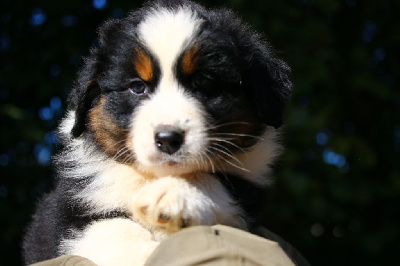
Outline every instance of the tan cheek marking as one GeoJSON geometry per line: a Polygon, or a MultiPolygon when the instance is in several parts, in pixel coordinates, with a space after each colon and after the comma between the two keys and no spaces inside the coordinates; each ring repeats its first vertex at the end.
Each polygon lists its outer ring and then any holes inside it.
{"type": "Polygon", "coordinates": [[[199,58],[198,59],[199,46],[194,46],[185,52],[184,56],[183,56],[181,64],[182,64],[182,69],[187,75],[193,74],[197,67],[199,58]]]}
{"type": "Polygon", "coordinates": [[[136,53],[133,62],[135,69],[141,79],[145,81],[150,81],[153,76],[153,64],[149,55],[142,50],[140,49],[136,49],[136,53]]]}
{"type": "Polygon", "coordinates": [[[89,116],[89,125],[94,134],[95,139],[101,146],[104,150],[106,154],[112,157],[117,156],[116,158],[120,159],[122,161],[126,159],[130,154],[129,152],[124,153],[122,157],[118,158],[118,153],[122,153],[121,150],[125,145],[125,140],[127,135],[125,130],[117,125],[109,115],[108,116],[105,109],[104,111],[104,106],[107,100],[102,96],[99,101],[94,108],[90,111],[89,116]]]}

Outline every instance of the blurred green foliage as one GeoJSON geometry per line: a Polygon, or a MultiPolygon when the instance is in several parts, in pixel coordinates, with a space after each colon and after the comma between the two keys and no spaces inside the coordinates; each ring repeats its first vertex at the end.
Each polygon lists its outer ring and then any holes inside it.
{"type": "MultiPolygon", "coordinates": [[[[399,229],[400,199],[400,124],[399,58],[400,36],[399,1],[395,0],[327,0],[302,0],[262,1],[243,0],[217,1],[202,1],[208,7],[225,6],[233,9],[257,29],[265,33],[268,39],[292,68],[294,87],[293,97],[287,109],[285,141],[286,151],[276,168],[276,180],[270,195],[265,225],[296,246],[313,265],[395,265],[400,247],[399,229]]],[[[0,226],[2,231],[0,241],[0,265],[20,265],[19,248],[22,234],[31,214],[37,197],[49,189],[52,179],[49,163],[50,156],[57,148],[53,130],[62,116],[66,98],[84,56],[95,41],[97,26],[107,18],[122,16],[132,9],[141,5],[141,1],[103,0],[85,1],[3,0],[0,7],[0,226]]]]}

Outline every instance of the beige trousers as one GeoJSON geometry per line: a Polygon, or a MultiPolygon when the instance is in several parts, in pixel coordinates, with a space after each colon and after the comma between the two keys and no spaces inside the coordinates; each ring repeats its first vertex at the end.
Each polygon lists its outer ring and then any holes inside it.
{"type": "MultiPolygon", "coordinates": [[[[198,226],[182,230],[172,235],[161,243],[148,259],[145,266],[178,266],[201,265],[213,266],[228,265],[254,265],[277,266],[295,265],[306,266],[310,264],[292,247],[286,242],[278,236],[264,228],[260,227],[253,230],[253,234],[231,227],[221,225],[211,226],[198,226]]],[[[65,255],[54,259],[34,264],[34,266],[93,266],[95,264],[89,260],[78,256],[69,255],[65,255]]]]}

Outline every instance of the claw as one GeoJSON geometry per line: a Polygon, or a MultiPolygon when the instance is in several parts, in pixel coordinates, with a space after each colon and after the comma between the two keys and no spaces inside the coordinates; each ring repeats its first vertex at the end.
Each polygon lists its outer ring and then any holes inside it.
{"type": "Polygon", "coordinates": [[[166,214],[162,213],[160,213],[158,220],[159,223],[165,223],[169,222],[170,219],[171,221],[171,217],[166,214]]]}
{"type": "Polygon", "coordinates": [[[181,228],[185,228],[190,226],[190,219],[186,218],[187,219],[183,218],[181,221],[181,225],[180,226],[181,228]]]}
{"type": "Polygon", "coordinates": [[[140,210],[142,214],[146,215],[148,210],[148,206],[146,205],[141,207],[140,206],[140,210]]]}

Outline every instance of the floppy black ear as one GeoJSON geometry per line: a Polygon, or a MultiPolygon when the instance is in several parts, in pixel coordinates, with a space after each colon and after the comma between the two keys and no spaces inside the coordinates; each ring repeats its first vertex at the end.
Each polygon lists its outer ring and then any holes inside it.
{"type": "Polygon", "coordinates": [[[85,59],[84,66],[78,73],[77,80],[68,100],[69,104],[68,109],[74,111],[75,111],[75,119],[73,127],[71,131],[72,136],[75,138],[79,137],[87,128],[87,123],[88,119],[87,116],[89,111],[93,105],[95,100],[100,94],[100,88],[97,80],[100,75],[101,71],[101,65],[99,59],[98,53],[98,48],[91,49],[91,55],[85,59]]]}
{"type": "Polygon", "coordinates": [[[292,83],[289,76],[290,69],[285,62],[273,56],[271,52],[262,49],[252,54],[251,60],[248,62],[248,66],[243,75],[243,86],[250,87],[249,90],[251,91],[252,97],[256,106],[258,115],[265,124],[278,128],[283,124],[283,114],[286,103],[291,95],[292,83]]]}
{"type": "MultiPolygon", "coordinates": [[[[77,84],[69,97],[70,109],[75,110],[75,122],[71,132],[73,137],[78,137],[87,129],[88,115],[89,110],[92,108],[95,102],[99,97],[101,93],[98,81],[105,69],[104,69],[108,64],[108,56],[111,51],[106,49],[106,44],[114,45],[117,39],[116,35],[118,31],[121,20],[111,19],[102,24],[99,28],[98,35],[98,47],[92,48],[89,57],[86,58],[84,66],[78,74],[77,84]]],[[[112,46],[111,50],[115,50],[112,46]]]]}
{"type": "Polygon", "coordinates": [[[87,117],[89,111],[100,94],[100,89],[96,81],[91,81],[85,88],[81,89],[77,89],[70,99],[75,102],[71,104],[75,107],[75,121],[71,133],[74,138],[78,137],[86,130],[88,118],[87,117]]]}
{"type": "Polygon", "coordinates": [[[276,57],[274,52],[264,40],[262,35],[253,30],[246,24],[242,22],[240,18],[230,11],[225,9],[220,9],[217,15],[209,17],[212,25],[217,25],[216,28],[221,32],[230,35],[232,41],[235,45],[235,51],[240,58],[242,86],[245,91],[250,94],[255,105],[258,116],[263,123],[278,128],[282,125],[284,107],[289,98],[291,93],[292,85],[289,75],[290,69],[285,62],[276,57]]]}

